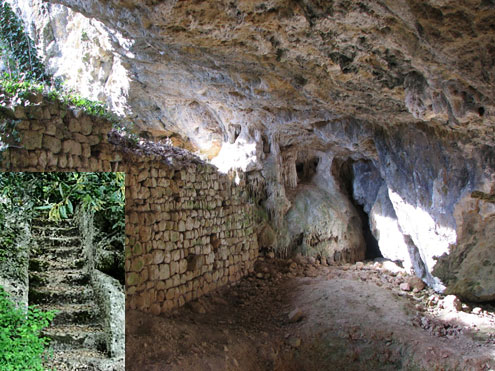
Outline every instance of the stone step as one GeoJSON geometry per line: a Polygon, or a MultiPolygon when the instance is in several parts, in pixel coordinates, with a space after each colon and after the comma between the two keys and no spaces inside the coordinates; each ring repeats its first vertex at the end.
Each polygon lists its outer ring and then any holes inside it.
{"type": "Polygon", "coordinates": [[[62,325],[50,326],[42,331],[42,335],[51,339],[51,343],[50,347],[55,351],[64,350],[70,350],[76,348],[87,348],[102,351],[106,351],[105,334],[101,326],[96,324],[94,325],[62,325]]]}
{"type": "Polygon", "coordinates": [[[63,305],[59,304],[47,304],[38,306],[42,311],[54,310],[58,312],[52,322],[52,325],[62,325],[77,324],[81,325],[94,323],[98,321],[100,313],[97,305],[93,301],[89,301],[84,304],[67,304],[63,305]]]}
{"type": "Polygon", "coordinates": [[[86,262],[85,258],[70,259],[66,259],[58,261],[52,260],[53,259],[48,260],[43,258],[34,258],[32,257],[29,262],[29,270],[39,272],[50,271],[68,269],[79,269],[83,268],[86,262]]]}
{"type": "Polygon", "coordinates": [[[80,270],[51,270],[53,271],[37,272],[33,271],[29,273],[29,285],[34,287],[63,284],[78,285],[84,285],[89,284],[90,280],[90,276],[80,270]]]}
{"type": "Polygon", "coordinates": [[[81,240],[80,236],[38,236],[40,237],[35,237],[38,247],[42,249],[47,246],[51,247],[56,246],[81,246],[81,240]]]}
{"type": "Polygon", "coordinates": [[[71,219],[64,219],[60,221],[49,221],[47,216],[46,218],[33,218],[30,226],[43,227],[68,228],[73,226],[74,225],[74,221],[71,217],[71,219]]]}
{"type": "Polygon", "coordinates": [[[107,358],[105,353],[97,350],[84,348],[69,350],[61,351],[53,351],[53,357],[44,362],[45,369],[53,369],[59,371],[90,371],[113,370],[115,369],[110,367],[111,361],[107,358]]]}
{"type": "Polygon", "coordinates": [[[89,286],[61,285],[57,286],[30,287],[29,291],[29,303],[34,304],[85,304],[92,300],[93,296],[93,289],[89,286]]]}
{"type": "Polygon", "coordinates": [[[48,260],[52,260],[74,258],[83,257],[83,250],[81,246],[46,246],[42,247],[39,247],[31,251],[31,256],[34,257],[43,258],[48,260]]]}
{"type": "Polygon", "coordinates": [[[31,228],[32,235],[36,237],[47,236],[47,237],[68,236],[76,236],[80,233],[77,227],[73,226],[64,227],[39,225],[33,225],[31,228]]]}

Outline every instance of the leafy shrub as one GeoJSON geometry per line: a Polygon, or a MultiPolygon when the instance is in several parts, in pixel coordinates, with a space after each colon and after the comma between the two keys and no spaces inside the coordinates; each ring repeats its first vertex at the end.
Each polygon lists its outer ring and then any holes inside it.
{"type": "Polygon", "coordinates": [[[4,91],[10,95],[15,95],[21,92],[20,98],[26,99],[28,93],[33,92],[37,92],[41,93],[43,90],[43,85],[39,83],[29,80],[25,81],[21,81],[9,78],[8,75],[4,75],[1,81],[1,85],[4,91]]]}
{"type": "Polygon", "coordinates": [[[16,227],[18,219],[29,220],[44,212],[48,212],[50,220],[59,220],[68,218],[72,216],[77,205],[95,212],[103,230],[119,236],[124,236],[125,226],[124,208],[125,204],[125,173],[88,173],[66,172],[40,173],[5,172],[0,174],[0,260],[16,255],[14,239],[18,234],[16,227]]]}
{"type": "Polygon", "coordinates": [[[86,210],[91,210],[99,214],[110,223],[111,229],[122,231],[125,227],[124,213],[125,197],[124,173],[89,173],[66,172],[64,173],[46,173],[37,175],[43,183],[43,200],[39,200],[46,205],[36,207],[37,210],[48,210],[50,219],[53,220],[59,220],[69,218],[74,212],[75,206],[79,204],[86,210]]]}
{"type": "Polygon", "coordinates": [[[1,369],[5,371],[44,370],[42,363],[42,356],[48,343],[48,339],[40,335],[42,330],[48,326],[55,316],[55,312],[43,312],[33,307],[29,307],[27,313],[19,307],[18,309],[10,299],[4,289],[0,285],[0,361],[1,369]]]}
{"type": "Polygon", "coordinates": [[[91,115],[102,117],[114,122],[118,122],[118,118],[110,112],[109,112],[105,103],[100,101],[94,101],[80,96],[71,91],[65,91],[60,88],[54,87],[48,84],[42,82],[30,80],[22,80],[12,79],[8,74],[4,74],[0,79],[0,86],[5,94],[6,93],[11,97],[16,98],[18,97],[21,101],[25,101],[29,99],[32,93],[43,93],[50,99],[54,101],[59,101],[66,105],[81,108],[87,113],[91,115]]]}

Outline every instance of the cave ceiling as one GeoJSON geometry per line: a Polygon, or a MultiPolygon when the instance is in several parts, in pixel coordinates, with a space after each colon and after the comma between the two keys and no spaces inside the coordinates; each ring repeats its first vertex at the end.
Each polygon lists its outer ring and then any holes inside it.
{"type": "Polygon", "coordinates": [[[131,82],[128,99],[132,120],[142,129],[157,135],[180,135],[194,147],[214,157],[223,142],[233,142],[242,130],[263,132],[283,147],[299,142],[300,146],[324,148],[342,144],[328,140],[322,132],[329,123],[350,120],[365,132],[372,127],[388,128],[403,125],[432,127],[441,135],[451,136],[463,143],[492,145],[494,141],[495,19],[495,1],[419,1],[415,0],[365,1],[318,1],[314,0],[272,1],[138,1],[55,0],[90,17],[96,18],[131,41],[125,46],[115,42],[116,51],[121,54],[131,82]]]}

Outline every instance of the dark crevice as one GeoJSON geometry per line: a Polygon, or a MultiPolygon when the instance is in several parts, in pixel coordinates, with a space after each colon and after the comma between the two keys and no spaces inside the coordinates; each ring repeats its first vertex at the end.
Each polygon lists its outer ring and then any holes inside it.
{"type": "Polygon", "coordinates": [[[361,220],[363,236],[366,244],[366,248],[365,259],[370,260],[377,258],[383,257],[380,251],[379,247],[378,242],[371,232],[369,219],[369,215],[364,211],[363,206],[357,204],[353,198],[351,200],[359,215],[361,220]]]}
{"type": "Polygon", "coordinates": [[[379,249],[378,242],[371,232],[370,226],[369,215],[364,210],[363,206],[357,203],[353,196],[353,185],[354,177],[353,166],[354,160],[350,159],[344,159],[336,158],[332,163],[331,172],[342,192],[347,195],[349,199],[355,208],[360,218],[362,227],[362,232],[366,245],[365,259],[374,259],[379,257],[383,257],[379,249]]]}
{"type": "Polygon", "coordinates": [[[298,179],[298,183],[303,183],[311,181],[311,180],[316,173],[316,170],[319,163],[319,159],[320,158],[316,157],[305,161],[300,161],[296,162],[296,170],[298,179]]]}

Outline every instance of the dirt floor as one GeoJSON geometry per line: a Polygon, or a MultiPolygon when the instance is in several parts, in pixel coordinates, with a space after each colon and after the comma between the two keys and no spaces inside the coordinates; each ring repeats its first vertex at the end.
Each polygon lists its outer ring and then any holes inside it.
{"type": "Polygon", "coordinates": [[[257,370],[289,370],[495,370],[495,306],[461,303],[453,298],[436,294],[405,273],[392,262],[379,261],[343,266],[323,266],[313,259],[298,258],[290,260],[260,258],[252,275],[229,287],[224,288],[165,315],[157,316],[128,310],[126,320],[126,370],[257,370]]]}

